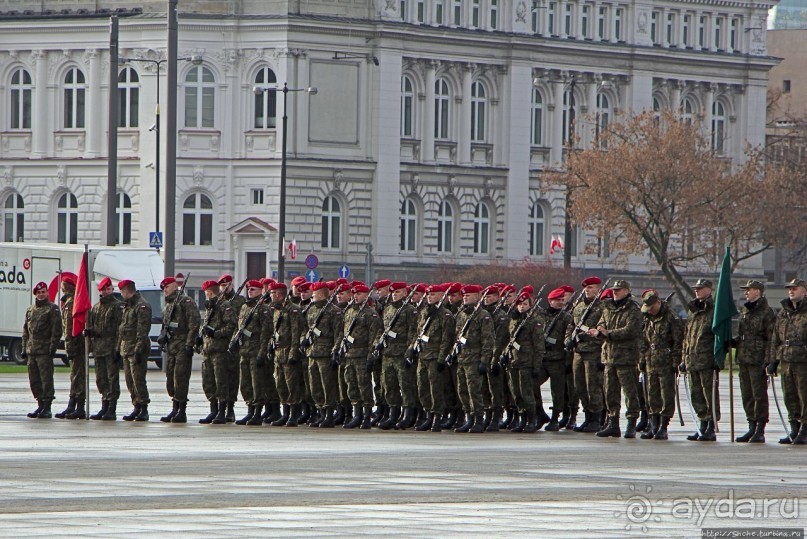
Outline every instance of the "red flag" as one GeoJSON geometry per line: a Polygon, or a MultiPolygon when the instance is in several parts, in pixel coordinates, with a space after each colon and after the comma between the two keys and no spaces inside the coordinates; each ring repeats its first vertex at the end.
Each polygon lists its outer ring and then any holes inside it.
{"type": "Polygon", "coordinates": [[[296,260],[297,256],[297,247],[296,240],[292,240],[289,245],[289,249],[290,257],[291,260],[296,260]]]}
{"type": "Polygon", "coordinates": [[[90,292],[88,286],[88,255],[85,250],[82,260],[77,280],[73,307],[72,320],[73,324],[72,329],[72,336],[75,337],[80,335],[85,328],[86,324],[86,317],[87,313],[91,308],[90,292]]]}
{"type": "Polygon", "coordinates": [[[563,242],[559,236],[557,237],[553,236],[550,245],[550,255],[554,254],[556,250],[563,250],[564,248],[563,242]]]}

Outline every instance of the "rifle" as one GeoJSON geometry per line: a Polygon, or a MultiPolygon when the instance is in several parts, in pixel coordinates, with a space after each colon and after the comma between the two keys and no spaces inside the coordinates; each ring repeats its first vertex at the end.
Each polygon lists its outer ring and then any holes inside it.
{"type": "Polygon", "coordinates": [[[228,345],[228,350],[230,353],[234,353],[242,343],[243,337],[251,337],[252,333],[248,330],[246,328],[261,305],[263,305],[269,297],[270,293],[267,291],[260,297],[255,306],[251,308],[244,320],[240,325],[237,331],[233,335],[228,345]]]}
{"type": "MultiPolygon", "coordinates": [[[[507,299],[511,293],[511,289],[509,287],[508,289],[500,298],[496,306],[492,312],[492,314],[496,314],[504,305],[507,299]]],[[[510,286],[514,288],[514,284],[510,286]]]]}
{"type": "Polygon", "coordinates": [[[184,295],[185,289],[190,277],[191,273],[189,272],[178,291],[178,295],[174,302],[170,305],[165,317],[163,319],[161,331],[157,341],[161,351],[165,351],[166,346],[172,337],[171,330],[178,327],[178,322],[171,322],[176,305],[181,297],[184,295]]]}
{"type": "MultiPolygon", "coordinates": [[[[537,298],[535,302],[527,313],[525,317],[521,320],[512,333],[509,341],[500,357],[500,362],[503,367],[507,367],[512,357],[512,352],[520,350],[520,346],[516,341],[521,330],[526,323],[530,318],[538,309],[540,300],[537,298]]],[[[547,286],[545,283],[535,297],[538,298],[547,286]]]]}
{"type": "Polygon", "coordinates": [[[415,291],[413,286],[413,288],[397,309],[391,318],[389,323],[375,345],[373,353],[374,358],[378,359],[382,351],[387,345],[387,339],[391,338],[394,339],[397,337],[397,333],[392,330],[403,309],[409,302],[415,291]]]}
{"type": "MultiPolygon", "coordinates": [[[[367,304],[372,292],[372,288],[364,300],[359,306],[356,315],[351,322],[343,337],[339,350],[339,354],[342,358],[353,344],[355,339],[351,335],[356,325],[360,314],[367,304]]],[[[355,304],[355,300],[351,299],[345,310],[346,313],[352,304],[355,304]]]]}
{"type": "MultiPolygon", "coordinates": [[[[299,346],[300,350],[303,354],[307,353],[305,349],[313,344],[322,332],[317,328],[328,306],[336,295],[335,294],[329,298],[326,303],[318,313],[313,325],[308,330],[304,338],[300,340],[299,346]]],[[[308,308],[314,303],[313,300],[308,308]]]]}
{"type": "Polygon", "coordinates": [[[466,320],[454,344],[450,353],[446,357],[444,361],[448,366],[452,366],[457,357],[464,347],[467,341],[465,335],[472,321],[475,317],[478,311],[484,302],[484,300],[487,295],[487,291],[485,291],[480,298],[470,316],[466,320]]]}
{"type": "Polygon", "coordinates": [[[448,295],[448,291],[446,291],[437,304],[437,307],[434,313],[427,317],[421,330],[415,342],[415,348],[414,346],[415,355],[419,355],[423,348],[423,344],[428,342],[429,338],[426,334],[433,319],[442,306],[448,295]]]}
{"type": "Polygon", "coordinates": [[[248,278],[244,280],[239,287],[235,292],[233,298],[240,295],[249,279],[248,278]]]}
{"type": "Polygon", "coordinates": [[[549,336],[554,328],[561,315],[568,310],[573,310],[576,306],[583,298],[585,294],[585,291],[581,291],[580,295],[577,298],[573,303],[571,302],[567,303],[553,318],[548,326],[546,327],[545,334],[547,337],[545,339],[546,343],[553,345],[557,344],[557,339],[549,336]]]}
{"type": "Polygon", "coordinates": [[[213,307],[206,310],[205,319],[200,325],[198,334],[196,338],[195,343],[196,347],[200,347],[203,342],[204,331],[208,324],[211,317],[216,307],[221,299],[224,295],[224,290],[222,289],[216,297],[216,301],[213,307]]]}
{"type": "Polygon", "coordinates": [[[280,326],[283,318],[283,309],[288,305],[289,299],[289,294],[286,295],[280,308],[280,312],[277,321],[274,323],[272,335],[268,344],[267,351],[269,359],[274,361],[275,353],[278,347],[279,333],[280,326]]]}
{"type": "MultiPolygon", "coordinates": [[[[597,304],[601,301],[599,293],[591,302],[583,313],[579,322],[575,326],[569,338],[564,342],[564,348],[569,352],[573,350],[574,346],[578,340],[581,332],[586,332],[589,328],[583,324],[586,319],[597,304]]],[[[607,289],[610,282],[610,278],[602,288],[607,289]]]]}

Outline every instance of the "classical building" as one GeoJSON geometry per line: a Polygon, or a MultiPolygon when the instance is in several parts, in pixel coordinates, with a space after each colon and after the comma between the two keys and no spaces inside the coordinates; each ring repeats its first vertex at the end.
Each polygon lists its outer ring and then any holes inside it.
{"type": "MultiPolygon", "coordinates": [[[[365,278],[365,263],[372,261],[371,271],[409,279],[424,277],[440,265],[563,259],[549,250],[551,239],[564,233],[564,193],[549,191],[542,177],[562,163],[565,143],[573,132],[587,146],[610,121],[641,110],[671,108],[700,119],[721,154],[740,160],[746,143],[761,144],[765,136],[765,105],[768,71],[776,62],[766,51],[766,18],[773,1],[684,1],[367,0],[184,0],[180,1],[179,57],[201,56],[201,64],[179,60],[176,268],[193,272],[193,283],[233,271],[237,278],[268,273],[276,267],[282,114],[288,116],[286,238],[297,242],[298,260],[285,263],[290,272],[306,271],[300,259],[315,252],[323,278],[335,278],[338,266],[347,264],[355,277],[365,278]],[[317,88],[319,93],[291,92],[284,112],[282,83],[293,89],[317,88]]],[[[119,77],[120,127],[118,133],[118,242],[145,245],[156,224],[154,111],[159,79],[158,61],[166,57],[166,1],[0,0],[0,201],[2,238],[12,241],[102,242],[104,226],[110,13],[120,14],[120,57],[152,60],[122,62],[119,77]]],[[[574,265],[590,270],[654,273],[648,258],[610,253],[606,240],[576,229],[570,245],[574,265]]],[[[751,259],[742,271],[761,274],[761,260],[751,259]]]]}

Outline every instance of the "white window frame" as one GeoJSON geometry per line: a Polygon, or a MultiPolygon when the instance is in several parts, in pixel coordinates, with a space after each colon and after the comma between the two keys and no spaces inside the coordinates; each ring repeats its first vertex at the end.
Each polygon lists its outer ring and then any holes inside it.
{"type": "Polygon", "coordinates": [[[531,106],[531,146],[544,146],[544,134],[546,111],[546,103],[543,94],[539,88],[533,88],[531,106]]]}
{"type": "Polygon", "coordinates": [[[498,30],[498,0],[489,0],[488,23],[489,29],[494,30],[498,30]]]}
{"type": "Polygon", "coordinates": [[[210,129],[215,128],[215,119],[216,83],[214,71],[202,65],[192,66],[186,74],[184,81],[184,94],[185,98],[184,107],[184,127],[190,129],[210,129]],[[193,81],[189,80],[194,72],[197,80],[193,81]],[[192,122],[189,112],[193,112],[195,121],[192,122]],[[210,114],[207,118],[204,113],[209,110],[210,114]],[[205,80],[207,73],[212,80],[205,80]]]}
{"type": "Polygon", "coordinates": [[[477,80],[472,83],[471,88],[471,142],[483,143],[486,141],[487,125],[487,105],[488,101],[486,88],[483,82],[477,80]]]}
{"type": "Polygon", "coordinates": [[[215,209],[212,198],[205,194],[200,192],[194,192],[184,198],[182,210],[183,224],[182,226],[183,246],[213,247],[214,239],[214,227],[215,209]],[[189,242],[186,236],[186,219],[189,215],[193,218],[193,240],[189,242]],[[209,243],[202,243],[202,237],[203,227],[209,227],[209,243]],[[210,208],[204,208],[202,205],[203,198],[209,200],[210,208]],[[193,207],[186,207],[187,201],[193,196],[193,207]]]}
{"type": "Polygon", "coordinates": [[[268,66],[264,66],[259,69],[254,78],[254,84],[256,88],[260,88],[264,91],[254,96],[253,102],[254,112],[253,128],[259,130],[271,130],[277,128],[277,102],[278,86],[276,73],[268,66]],[[269,79],[274,77],[274,83],[269,79]],[[271,113],[273,109],[274,114],[271,113]]]}
{"type": "Polygon", "coordinates": [[[323,201],[322,207],[321,228],[321,247],[324,249],[341,249],[342,220],[342,202],[334,195],[327,195],[323,201]]]}
{"type": "Polygon", "coordinates": [[[69,192],[63,192],[57,200],[56,207],[56,242],[64,244],[78,244],[78,217],[79,213],[77,199],[73,193],[69,192]]]}
{"type": "Polygon", "coordinates": [[[477,29],[481,27],[481,0],[471,0],[471,5],[470,28],[477,29]]]}
{"type": "Polygon", "coordinates": [[[64,113],[63,115],[64,129],[84,129],[86,125],[86,78],[82,70],[74,66],[68,69],[63,79],[63,99],[64,113]],[[68,78],[73,79],[68,82],[68,78]]]}
{"type": "Polygon", "coordinates": [[[712,105],[711,128],[711,141],[712,147],[718,155],[725,155],[726,151],[726,130],[728,117],[726,112],[727,108],[721,100],[715,100],[712,105]]]}
{"type": "Polygon", "coordinates": [[[530,209],[529,220],[529,232],[528,237],[529,243],[529,247],[528,251],[530,256],[544,256],[546,253],[547,226],[547,221],[545,208],[541,201],[534,201],[530,209]],[[536,215],[539,211],[541,215],[536,215]]]}
{"type": "Polygon", "coordinates": [[[454,250],[455,213],[453,205],[449,201],[444,199],[439,203],[437,218],[437,252],[444,254],[451,254],[454,250]]]}
{"type": "Polygon", "coordinates": [[[3,237],[6,242],[24,242],[25,219],[24,200],[20,194],[16,192],[12,192],[6,197],[3,207],[3,218],[4,226],[3,237]]]}
{"type": "Polygon", "coordinates": [[[434,139],[442,141],[451,139],[451,89],[447,80],[440,78],[435,81],[435,106],[434,129],[434,139]]]}
{"type": "Polygon", "coordinates": [[[416,253],[418,245],[418,204],[410,197],[406,197],[401,205],[400,220],[400,251],[404,253],[416,253]]]}
{"type": "Polygon", "coordinates": [[[484,201],[480,201],[475,207],[473,221],[473,254],[489,255],[491,250],[491,233],[492,213],[488,204],[484,201]]]}
{"type": "Polygon", "coordinates": [[[30,73],[23,67],[18,67],[13,70],[10,81],[10,112],[11,120],[9,126],[11,130],[30,130],[32,127],[32,81],[30,73]]]}
{"type": "Polygon", "coordinates": [[[129,245],[133,242],[131,241],[132,233],[132,205],[131,198],[125,192],[121,191],[117,193],[116,202],[116,212],[115,216],[116,222],[116,238],[115,245],[129,245]],[[126,240],[128,235],[128,242],[126,240]]]}
{"type": "Polygon", "coordinates": [[[135,128],[139,127],[139,75],[135,69],[131,67],[125,67],[120,70],[118,81],[119,99],[119,117],[118,128],[135,128]]]}
{"type": "Polygon", "coordinates": [[[414,137],[415,129],[415,116],[416,94],[414,90],[415,86],[411,78],[407,75],[403,75],[401,79],[401,132],[400,134],[402,138],[410,138],[414,137]]]}

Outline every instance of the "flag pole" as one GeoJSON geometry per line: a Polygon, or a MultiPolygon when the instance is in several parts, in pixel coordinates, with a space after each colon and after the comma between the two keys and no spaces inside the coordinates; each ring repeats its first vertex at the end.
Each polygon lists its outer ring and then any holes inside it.
{"type": "Polygon", "coordinates": [[[727,347],[729,366],[729,377],[730,375],[729,383],[730,411],[730,430],[731,442],[735,443],[735,425],[734,402],[733,366],[733,357],[731,344],[729,343],[727,347]]]}
{"type": "MultiPolygon", "coordinates": [[[[85,333],[84,339],[85,349],[85,403],[86,411],[85,418],[88,422],[90,419],[90,401],[89,397],[90,393],[90,373],[89,366],[90,344],[90,337],[85,333]]],[[[90,278],[88,254],[88,244],[84,243],[84,255],[83,263],[85,267],[85,277],[87,294],[90,295],[90,278]]],[[[87,324],[85,318],[85,329],[87,324]]]]}

